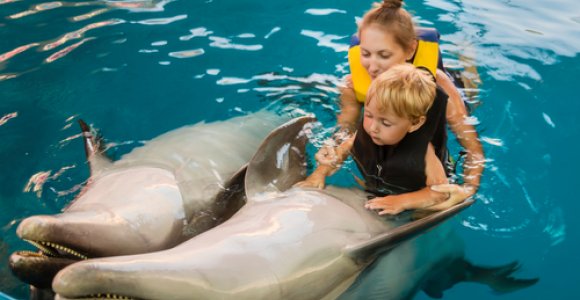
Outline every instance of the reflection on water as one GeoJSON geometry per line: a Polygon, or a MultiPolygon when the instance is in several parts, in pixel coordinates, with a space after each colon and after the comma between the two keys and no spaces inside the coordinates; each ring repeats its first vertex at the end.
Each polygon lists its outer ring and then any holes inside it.
{"type": "Polygon", "coordinates": [[[580,32],[577,25],[574,21],[578,13],[576,5],[573,1],[526,1],[522,0],[508,1],[464,1],[460,3],[453,1],[431,0],[426,4],[442,10],[438,15],[439,21],[452,24],[459,30],[443,37],[453,45],[448,45],[445,50],[459,53],[472,52],[471,57],[477,62],[478,66],[489,69],[488,74],[499,80],[518,80],[522,78],[530,78],[536,80],[541,80],[541,74],[529,63],[521,60],[535,60],[543,64],[553,64],[559,61],[558,56],[574,57],[580,49],[580,32]]]}
{"type": "MultiPolygon", "coordinates": [[[[350,35],[355,31],[355,21],[370,5],[371,1],[242,1],[129,0],[123,1],[36,1],[0,0],[0,137],[0,153],[4,163],[0,167],[0,198],[2,238],[1,259],[22,246],[13,233],[20,218],[33,214],[58,212],[82,187],[87,175],[76,120],[82,117],[102,126],[108,134],[108,154],[118,157],[157,134],[186,124],[235,116],[267,106],[297,114],[314,112],[320,121],[312,141],[317,147],[332,133],[337,109],[337,86],[348,71],[346,55],[350,35]]],[[[551,252],[570,243],[570,216],[566,217],[562,193],[548,185],[560,177],[566,179],[574,166],[565,166],[571,133],[579,130],[571,112],[578,107],[570,90],[571,80],[579,71],[580,36],[577,3],[571,0],[543,1],[482,1],[426,0],[405,2],[420,25],[437,27],[442,34],[445,64],[461,71],[469,84],[464,88],[474,115],[468,121],[477,126],[486,152],[487,165],[477,203],[463,214],[463,230],[468,232],[468,245],[482,238],[497,245],[478,244],[481,249],[501,249],[505,243],[516,243],[512,251],[528,264],[539,254],[549,262],[551,252]],[[525,249],[516,244],[522,240],[534,246],[525,249]]],[[[19,295],[26,294],[25,287],[1,280],[0,289],[19,295]]],[[[542,273],[543,265],[535,264],[532,273],[542,273]]],[[[464,293],[448,299],[464,299],[464,293]]],[[[451,149],[459,149],[452,140],[451,149]]]]}
{"type": "MultiPolygon", "coordinates": [[[[100,1],[78,2],[49,2],[32,5],[29,9],[6,16],[4,16],[6,20],[15,20],[25,18],[31,18],[31,15],[43,12],[50,13],[49,10],[54,10],[60,8],[81,8],[86,7],[94,10],[85,13],[67,18],[68,22],[77,22],[86,21],[96,16],[100,15],[113,9],[123,9],[135,12],[158,12],[163,11],[163,6],[172,1],[165,1],[146,0],[142,1],[100,1]],[[94,5],[95,6],[104,6],[105,8],[94,9],[94,5]]],[[[79,42],[75,43],[55,52],[45,59],[44,62],[50,63],[65,56],[86,42],[97,38],[93,37],[84,38],[88,31],[96,29],[105,26],[115,25],[124,23],[126,21],[119,19],[111,19],[87,24],[81,28],[65,33],[60,37],[52,40],[44,41],[37,41],[19,46],[0,55],[0,72],[4,69],[11,58],[31,48],[36,47],[38,51],[48,51],[59,47],[71,41],[78,39],[83,39],[79,42]]],[[[164,25],[187,17],[185,14],[174,18],[152,19],[132,22],[141,24],[152,25],[164,25]]],[[[25,72],[34,71],[35,67],[26,71],[12,72],[0,74],[0,81],[15,78],[25,72]]],[[[44,23],[40,23],[36,26],[43,28],[43,33],[48,33],[50,32],[44,23]]],[[[7,4],[14,1],[2,1],[0,4],[7,4]]]]}
{"type": "MultiPolygon", "coordinates": [[[[561,209],[551,200],[526,188],[532,184],[542,185],[548,175],[544,173],[534,179],[536,171],[527,170],[531,165],[514,166],[514,161],[506,158],[523,153],[531,153],[527,150],[535,143],[526,145],[520,142],[531,124],[523,121],[521,106],[514,111],[514,103],[536,97],[529,91],[544,79],[537,66],[559,63],[563,57],[576,57],[580,49],[580,32],[574,20],[577,16],[576,4],[571,1],[544,2],[540,1],[448,1],[430,0],[425,3],[438,10],[437,18],[445,26],[453,25],[454,31],[443,35],[444,44],[443,50],[457,57],[448,61],[464,67],[475,62],[484,77],[480,88],[484,101],[483,105],[491,108],[478,111],[482,124],[479,128],[488,161],[483,184],[490,193],[480,193],[480,198],[485,204],[485,213],[470,216],[464,225],[477,230],[482,230],[493,236],[510,237],[531,227],[548,235],[552,245],[564,241],[566,229],[561,209]],[[513,86],[512,91],[500,88],[494,81],[511,81],[513,86]],[[518,85],[524,89],[518,92],[518,85]]],[[[553,118],[546,111],[534,112],[541,107],[534,101],[527,100],[525,112],[539,114],[550,128],[556,128],[553,118]]],[[[550,165],[549,154],[539,154],[532,160],[539,164],[550,165]]]]}

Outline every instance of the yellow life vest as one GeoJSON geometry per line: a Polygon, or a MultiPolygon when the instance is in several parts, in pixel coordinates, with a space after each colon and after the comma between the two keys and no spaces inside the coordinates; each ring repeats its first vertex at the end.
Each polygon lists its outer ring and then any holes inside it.
{"type": "MultiPolygon", "coordinates": [[[[412,62],[417,67],[421,66],[427,68],[435,76],[438,67],[442,69],[439,48],[439,34],[435,28],[417,28],[416,33],[418,44],[412,62]]],[[[360,59],[361,55],[360,42],[355,34],[351,40],[351,45],[348,54],[348,59],[350,67],[352,80],[357,101],[364,103],[368,89],[371,83],[371,77],[363,66],[360,59]]]]}

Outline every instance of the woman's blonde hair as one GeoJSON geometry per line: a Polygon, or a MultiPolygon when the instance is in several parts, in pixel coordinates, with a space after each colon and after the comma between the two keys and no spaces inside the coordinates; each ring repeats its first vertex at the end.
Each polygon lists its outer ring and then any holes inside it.
{"type": "Polygon", "coordinates": [[[429,71],[423,69],[419,69],[410,64],[403,64],[392,67],[388,70],[377,77],[371,84],[368,92],[366,106],[372,101],[376,101],[377,108],[382,113],[387,112],[394,113],[396,116],[407,119],[414,123],[419,120],[421,116],[426,116],[427,112],[433,103],[436,93],[436,84],[433,77],[429,71]]]}
{"type": "Polygon", "coordinates": [[[405,51],[410,51],[413,47],[416,37],[414,24],[411,16],[402,6],[402,0],[385,0],[381,3],[374,3],[373,8],[364,15],[359,25],[359,37],[362,30],[367,27],[373,25],[377,25],[392,33],[395,40],[405,51]]]}

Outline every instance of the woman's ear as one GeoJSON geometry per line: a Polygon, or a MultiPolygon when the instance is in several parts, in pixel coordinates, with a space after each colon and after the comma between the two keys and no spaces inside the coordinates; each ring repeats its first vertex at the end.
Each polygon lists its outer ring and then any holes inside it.
{"type": "Polygon", "coordinates": [[[408,133],[411,133],[417,130],[424,124],[426,120],[426,116],[420,116],[418,119],[413,122],[411,127],[409,128],[408,133]]]}
{"type": "Polygon", "coordinates": [[[415,54],[417,48],[418,42],[416,39],[412,41],[411,48],[409,49],[409,53],[407,53],[407,58],[406,56],[407,61],[411,60],[415,54]]]}

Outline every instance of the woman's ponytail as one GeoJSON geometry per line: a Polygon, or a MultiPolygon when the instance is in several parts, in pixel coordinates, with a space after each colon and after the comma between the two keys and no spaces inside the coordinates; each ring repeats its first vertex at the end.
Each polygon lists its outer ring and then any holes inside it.
{"type": "Polygon", "coordinates": [[[383,0],[383,2],[381,6],[381,8],[392,9],[398,9],[402,7],[403,0],[383,0]]]}

